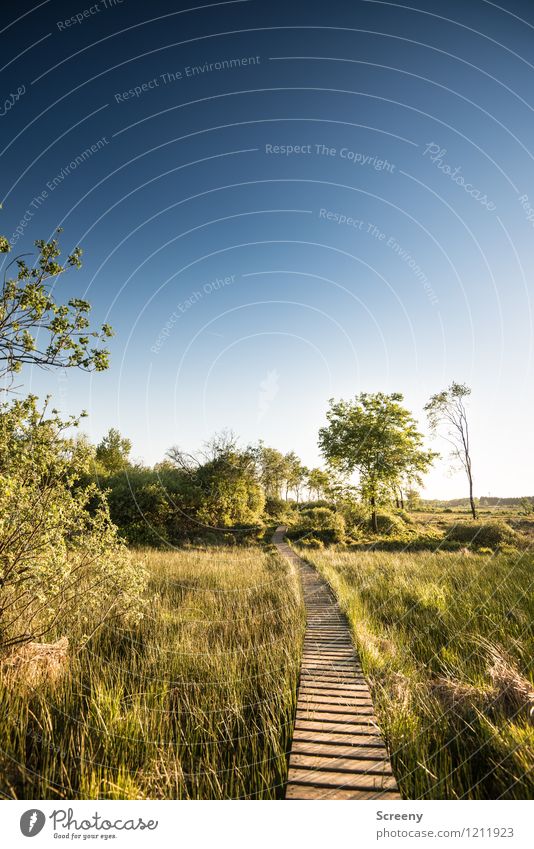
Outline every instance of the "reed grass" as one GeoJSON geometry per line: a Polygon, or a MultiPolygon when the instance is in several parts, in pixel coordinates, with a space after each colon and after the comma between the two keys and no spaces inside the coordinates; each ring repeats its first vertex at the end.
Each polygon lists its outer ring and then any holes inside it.
{"type": "Polygon", "coordinates": [[[151,601],[143,622],[127,629],[109,627],[101,631],[86,648],[73,652],[77,639],[71,637],[71,651],[63,675],[37,684],[4,676],[0,684],[0,708],[3,719],[0,732],[0,791],[5,798],[178,799],[278,798],[283,792],[295,705],[304,617],[297,580],[282,560],[260,548],[229,549],[218,548],[142,553],[151,573],[151,601]]]}
{"type": "Polygon", "coordinates": [[[403,796],[410,799],[530,799],[534,797],[534,688],[532,680],[534,602],[533,598],[534,558],[531,554],[486,556],[473,554],[357,552],[307,549],[303,554],[329,581],[349,618],[365,672],[369,679],[377,715],[391,754],[393,767],[403,796]]]}

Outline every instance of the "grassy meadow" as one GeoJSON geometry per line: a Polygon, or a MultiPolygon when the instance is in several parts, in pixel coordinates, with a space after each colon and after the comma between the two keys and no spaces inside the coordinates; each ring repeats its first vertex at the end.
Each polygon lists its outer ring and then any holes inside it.
{"type": "Polygon", "coordinates": [[[304,549],[303,554],[329,581],[349,618],[365,672],[370,681],[376,711],[392,757],[393,768],[404,798],[463,799],[534,798],[534,706],[532,621],[534,617],[533,580],[534,557],[531,553],[485,554],[470,552],[405,552],[304,549]]]}
{"type": "Polygon", "coordinates": [[[298,584],[285,563],[268,551],[257,548],[191,548],[173,552],[144,551],[140,555],[150,570],[150,605],[142,622],[127,629],[109,626],[77,653],[74,637],[67,657],[55,674],[44,675],[41,668],[1,679],[0,792],[4,798],[93,799],[116,798],[211,799],[242,798],[273,799],[282,796],[294,712],[304,617],[298,584]]]}

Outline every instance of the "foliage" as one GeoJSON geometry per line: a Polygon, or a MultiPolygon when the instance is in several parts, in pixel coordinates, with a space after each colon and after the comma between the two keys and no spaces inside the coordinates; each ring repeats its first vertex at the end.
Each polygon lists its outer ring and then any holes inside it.
{"type": "Polygon", "coordinates": [[[129,456],[131,451],[132,445],[130,440],[121,436],[117,429],[111,428],[96,447],[96,457],[98,472],[106,474],[114,474],[128,467],[130,464],[129,456]]]}
{"type": "Polygon", "coordinates": [[[292,521],[295,517],[295,511],[291,502],[281,498],[271,497],[266,497],[264,511],[266,519],[282,523],[287,523],[292,521]]]}
{"type": "Polygon", "coordinates": [[[406,493],[406,500],[408,509],[413,511],[421,508],[422,504],[422,500],[419,491],[414,488],[409,488],[406,493]]]}
{"type": "Polygon", "coordinates": [[[310,495],[319,500],[325,497],[328,493],[331,483],[330,475],[326,471],[319,468],[315,468],[308,471],[307,484],[310,495]]]}
{"type": "Polygon", "coordinates": [[[447,535],[448,539],[468,545],[472,545],[494,549],[498,548],[503,545],[514,545],[520,540],[519,535],[505,522],[501,520],[494,520],[486,522],[480,522],[458,523],[448,530],[447,535]]]}
{"type": "Polygon", "coordinates": [[[370,518],[370,512],[368,506],[362,503],[357,501],[353,498],[346,498],[337,506],[345,520],[346,526],[349,531],[353,531],[357,529],[362,529],[367,526],[370,518]]]}
{"type": "Polygon", "coordinates": [[[311,535],[319,539],[328,544],[343,542],[345,535],[345,522],[342,515],[326,507],[316,507],[300,511],[297,519],[294,525],[288,534],[290,538],[298,539],[305,535],[311,535]]]}
{"type": "Polygon", "coordinates": [[[259,470],[259,479],[267,497],[270,498],[280,498],[282,494],[282,489],[287,478],[287,466],[286,459],[282,453],[273,448],[266,446],[261,441],[255,451],[256,460],[259,470]]]}
{"type": "MultiPolygon", "coordinates": [[[[398,513],[396,513],[385,511],[378,511],[376,514],[376,532],[387,536],[394,535],[399,535],[406,531],[406,524],[398,513]]],[[[371,525],[369,529],[373,529],[371,525]]]]}
{"type": "Polygon", "coordinates": [[[290,452],[284,456],[285,466],[286,499],[291,490],[295,493],[297,503],[299,502],[301,490],[308,478],[309,470],[302,464],[300,460],[294,452],[290,452]]]}
{"type": "Polygon", "coordinates": [[[197,512],[198,521],[213,528],[229,527],[259,523],[265,503],[264,493],[257,479],[251,455],[247,452],[232,451],[225,453],[201,466],[195,473],[195,480],[202,494],[202,501],[197,512]]]}
{"type": "Polygon", "coordinates": [[[387,491],[408,477],[412,480],[419,480],[422,474],[428,470],[436,454],[423,448],[423,436],[417,431],[416,423],[408,410],[402,406],[403,396],[399,393],[385,394],[380,392],[375,394],[362,393],[351,402],[331,400],[327,415],[328,425],[319,431],[319,446],[324,456],[333,467],[347,474],[359,472],[361,494],[371,507],[373,527],[376,532],[376,507],[387,491]]]}
{"type": "MultiPolygon", "coordinates": [[[[81,248],[76,248],[62,263],[58,239],[47,242],[41,239],[34,242],[39,252],[32,266],[22,257],[17,257],[9,264],[0,289],[0,376],[10,385],[25,363],[47,368],[58,367],[76,367],[86,370],[104,371],[108,366],[108,350],[92,341],[103,342],[113,335],[111,327],[105,323],[99,330],[91,331],[88,315],[91,308],[86,299],[72,298],[62,305],[56,301],[52,292],[59,278],[70,269],[81,267],[81,248]],[[13,277],[6,276],[14,265],[13,277]]],[[[0,253],[8,253],[11,248],[6,238],[0,237],[0,253]]]]}
{"type": "Polygon", "coordinates": [[[118,528],[122,537],[130,544],[136,546],[150,545],[157,547],[173,541],[173,526],[175,494],[163,483],[160,475],[149,469],[130,468],[106,479],[105,484],[111,519],[118,528]]]}
{"type": "Polygon", "coordinates": [[[523,497],[520,501],[519,506],[520,510],[523,515],[527,516],[531,515],[534,511],[534,502],[531,498],[523,497]]]}
{"type": "Polygon", "coordinates": [[[299,547],[306,549],[324,549],[324,543],[322,539],[312,536],[310,537],[305,537],[299,540],[299,547]]]}
{"type": "MultiPolygon", "coordinates": [[[[182,543],[203,538],[219,542],[224,541],[224,531],[237,529],[242,539],[249,539],[261,527],[265,501],[264,494],[258,479],[255,457],[250,449],[239,449],[234,439],[222,438],[213,438],[200,456],[189,455],[175,447],[168,452],[169,462],[159,464],[154,469],[130,466],[105,480],[112,519],[125,539],[132,544],[157,546],[182,543]]],[[[226,537],[234,542],[236,537],[226,537]]]]}
{"type": "Polygon", "coordinates": [[[91,633],[106,619],[139,614],[142,609],[142,596],[144,589],[144,571],[134,566],[129,555],[117,538],[115,529],[110,521],[106,504],[92,485],[84,486],[80,482],[88,473],[91,456],[84,441],[66,438],[65,431],[77,423],[73,418],[64,423],[54,411],[39,410],[36,399],[31,397],[1,406],[0,414],[0,649],[3,650],[56,633],[63,637],[76,622],[83,625],[86,634],[91,633]],[[90,501],[93,505],[92,512],[87,509],[90,501]]]}

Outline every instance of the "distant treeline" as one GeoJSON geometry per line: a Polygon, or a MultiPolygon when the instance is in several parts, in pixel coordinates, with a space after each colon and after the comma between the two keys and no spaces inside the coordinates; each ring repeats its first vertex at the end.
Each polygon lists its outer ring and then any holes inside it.
{"type": "MultiPolygon", "coordinates": [[[[525,501],[530,501],[534,506],[534,495],[532,496],[506,497],[486,496],[482,496],[476,500],[478,506],[483,507],[503,506],[516,507],[523,505],[525,501]]],[[[421,499],[421,503],[423,507],[452,508],[469,508],[469,499],[465,498],[459,498],[457,499],[444,500],[426,499],[421,499]]]]}

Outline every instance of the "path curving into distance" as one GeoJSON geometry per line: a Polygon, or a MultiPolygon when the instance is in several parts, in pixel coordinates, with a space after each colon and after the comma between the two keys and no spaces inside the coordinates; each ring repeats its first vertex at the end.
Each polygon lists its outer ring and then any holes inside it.
{"type": "Polygon", "coordinates": [[[286,528],[280,525],[272,540],[278,551],[299,571],[307,617],[296,714],[285,799],[401,799],[391,767],[390,760],[378,727],[368,686],[352,641],[349,624],[327,583],[312,566],[299,557],[284,540],[286,528]]]}

